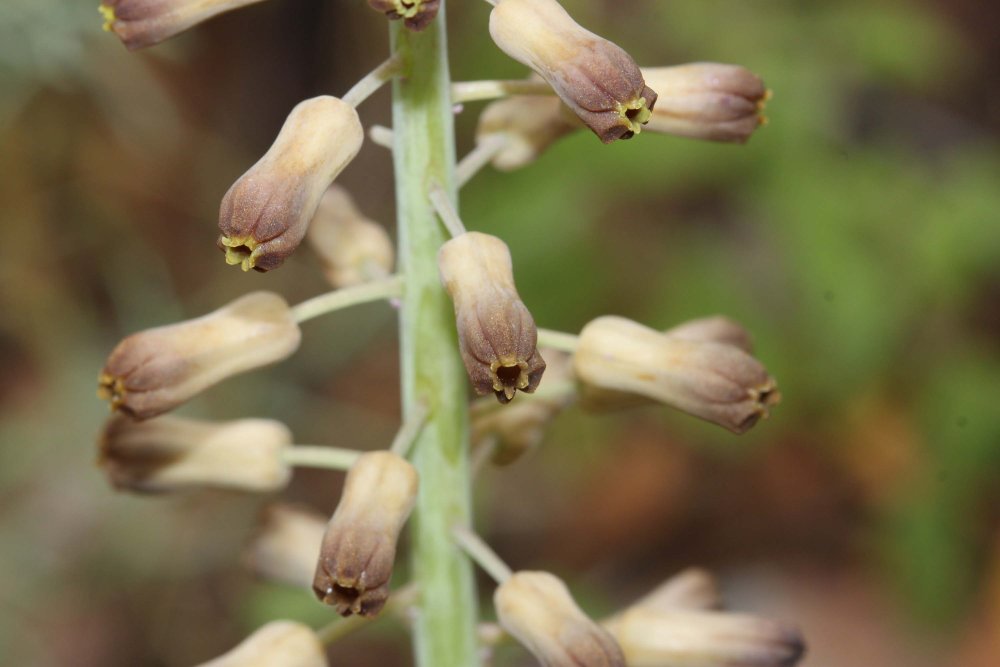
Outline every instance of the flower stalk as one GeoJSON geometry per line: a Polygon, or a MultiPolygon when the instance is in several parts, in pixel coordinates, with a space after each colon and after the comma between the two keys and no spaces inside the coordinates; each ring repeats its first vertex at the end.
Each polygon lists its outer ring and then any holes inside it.
{"type": "Polygon", "coordinates": [[[400,59],[393,55],[360,80],[345,93],[342,100],[355,108],[382,87],[388,80],[402,72],[400,59]]]}
{"type": "Polygon", "coordinates": [[[488,80],[457,82],[452,85],[452,100],[455,104],[468,102],[488,100],[506,97],[512,95],[556,95],[549,84],[540,80],[523,79],[525,80],[488,80]]]}
{"type": "Polygon", "coordinates": [[[407,276],[400,318],[403,416],[405,422],[427,399],[430,416],[414,444],[411,458],[420,475],[420,489],[412,519],[412,579],[420,582],[421,592],[413,628],[416,664],[422,667],[464,667],[480,663],[476,638],[477,605],[471,562],[451,539],[450,526],[468,524],[471,516],[466,377],[458,352],[451,302],[440,283],[436,258],[438,249],[447,239],[446,230],[439,224],[427,193],[435,182],[455,201],[453,121],[445,33],[445,2],[441,2],[437,18],[422,32],[415,33],[396,23],[390,26],[393,50],[406,64],[409,76],[393,80],[393,151],[397,197],[399,269],[407,276]]]}
{"type": "Polygon", "coordinates": [[[328,313],[356,305],[401,296],[403,282],[400,276],[396,275],[360,285],[331,291],[309,299],[296,305],[292,309],[293,316],[296,322],[301,323],[328,313]]]}
{"type": "Polygon", "coordinates": [[[284,451],[282,457],[285,463],[292,466],[336,470],[348,470],[363,452],[344,448],[315,445],[296,445],[284,451]]]}

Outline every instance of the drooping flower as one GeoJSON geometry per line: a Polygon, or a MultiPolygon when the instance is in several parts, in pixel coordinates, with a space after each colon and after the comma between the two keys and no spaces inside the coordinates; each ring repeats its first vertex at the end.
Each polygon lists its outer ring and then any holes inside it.
{"type": "Polygon", "coordinates": [[[207,388],[231,376],[287,358],[297,349],[302,334],[290,308],[280,295],[269,292],[252,292],[213,312],[199,318],[143,331],[126,337],[111,352],[99,377],[98,396],[111,402],[111,407],[137,419],[148,419],[177,407],[207,388]]]}
{"type": "Polygon", "coordinates": [[[662,333],[621,317],[605,316],[588,323],[581,332],[574,358],[574,370],[585,389],[592,388],[599,391],[586,400],[599,407],[605,395],[612,406],[620,405],[621,393],[658,401],[724,427],[736,433],[743,433],[768,414],[768,409],[780,400],[776,383],[759,361],[734,345],[705,340],[691,340],[662,333]]]}
{"type": "Polygon", "coordinates": [[[625,667],[626,663],[621,650],[612,635],[584,614],[577,605],[563,582],[549,572],[517,572],[498,586],[494,594],[494,604],[500,625],[530,651],[544,667],[625,667]]]}
{"type": "Polygon", "coordinates": [[[252,269],[263,272],[277,268],[300,244],[327,188],[358,153],[365,135],[357,113],[352,106],[335,97],[321,96],[300,102],[288,116],[275,141],[265,155],[231,186],[220,205],[218,246],[225,254],[227,264],[238,265],[245,271],[252,269]]]}
{"type": "Polygon", "coordinates": [[[658,96],[646,83],[636,62],[621,47],[579,26],[556,0],[500,0],[490,14],[490,32],[494,41],[507,55],[529,67],[549,83],[560,98],[604,143],[629,138],[638,133],[649,120],[658,96]]]}
{"type": "Polygon", "coordinates": [[[442,281],[454,303],[461,356],[474,389],[479,396],[494,393],[501,403],[510,402],[518,390],[531,393],[537,388],[546,365],[537,349],[537,330],[530,313],[519,297],[514,282],[511,256],[505,243],[496,237],[476,232],[466,232],[446,242],[439,251],[438,262],[442,281]]]}
{"type": "Polygon", "coordinates": [[[312,584],[317,560],[327,523],[327,518],[317,512],[299,506],[283,503],[272,505],[265,509],[259,526],[244,554],[244,560],[252,572],[263,579],[284,583],[310,590],[312,584]]]}
{"type": "Polygon", "coordinates": [[[627,610],[604,624],[621,646],[629,667],[780,667],[792,667],[801,659],[805,649],[799,630],[786,624],[743,614],[709,611],[659,609],[638,606],[627,610]]]}
{"type": "Polygon", "coordinates": [[[321,260],[326,278],[336,288],[356,285],[387,276],[392,272],[394,260],[394,250],[392,242],[384,227],[362,215],[345,189],[333,184],[324,195],[308,230],[307,238],[321,260]]]}
{"type": "Polygon", "coordinates": [[[504,141],[503,148],[492,158],[492,165],[500,171],[509,171],[521,168],[533,162],[558,139],[582,127],[580,123],[566,108],[558,97],[542,95],[517,95],[495,101],[486,106],[479,118],[476,133],[477,144],[499,139],[504,141]]]}
{"type": "Polygon", "coordinates": [[[418,488],[418,475],[416,469],[401,457],[386,450],[363,454],[348,472],[341,500],[325,531],[313,582],[313,590],[319,600],[333,607],[342,615],[374,616],[380,612],[389,597],[389,585],[394,563],[398,536],[414,505],[418,488]]]}
{"type": "Polygon", "coordinates": [[[219,14],[262,1],[258,0],[102,0],[98,8],[105,20],[104,29],[115,33],[130,50],[151,46],[188,29],[219,14]]]}
{"type": "Polygon", "coordinates": [[[538,393],[522,397],[517,402],[507,405],[499,405],[490,398],[477,399],[470,407],[471,439],[476,446],[487,446],[491,441],[494,448],[491,458],[495,465],[509,465],[537,448],[543,440],[550,423],[572,403],[575,398],[572,376],[571,360],[566,353],[554,350],[547,350],[546,389],[538,393]],[[548,388],[556,388],[550,393],[548,388]]]}
{"type": "Polygon", "coordinates": [[[282,458],[283,451],[291,445],[291,433],[281,422],[264,419],[246,419],[224,422],[213,422],[166,416],[144,421],[136,421],[120,414],[109,417],[99,441],[99,465],[116,489],[144,493],[158,493],[210,487],[261,492],[277,490],[286,486],[291,476],[291,468],[282,458]]]}
{"type": "Polygon", "coordinates": [[[678,66],[641,69],[645,80],[660,93],[646,129],[650,131],[712,141],[744,143],[756,129],[767,122],[761,112],[770,94],[759,77],[741,66],[712,63],[694,63],[678,66]]]}
{"type": "Polygon", "coordinates": [[[196,667],[327,667],[326,650],[316,633],[306,625],[297,622],[281,620],[268,623],[253,633],[237,646],[225,654],[196,667]]]}

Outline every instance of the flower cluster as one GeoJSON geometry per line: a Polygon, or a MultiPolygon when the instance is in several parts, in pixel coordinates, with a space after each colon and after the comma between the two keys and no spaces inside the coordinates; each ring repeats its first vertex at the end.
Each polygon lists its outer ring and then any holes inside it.
{"type": "MultiPolygon", "coordinates": [[[[115,489],[143,493],[179,492],[208,487],[271,493],[287,486],[297,465],[346,470],[343,492],[332,514],[280,504],[268,509],[243,558],[256,575],[307,590],[342,616],[376,616],[385,609],[403,610],[433,596],[426,580],[414,582],[418,596],[390,590],[401,531],[413,512],[423,512],[418,530],[433,530],[446,555],[463,548],[498,580],[493,599],[499,626],[545,665],[603,667],[655,665],[794,665],[803,651],[798,631],[782,624],[719,611],[713,579],[700,571],[686,572],[603,623],[588,618],[559,577],[546,572],[513,572],[469,529],[466,452],[470,440],[477,464],[507,465],[540,446],[552,421],[575,404],[592,411],[659,403],[743,434],[779,401],[776,381],[753,355],[750,336],[738,323],[716,315],[660,331],[615,315],[599,316],[575,334],[540,329],[514,284],[514,263],[508,246],[494,235],[467,230],[455,207],[451,169],[445,143],[437,159],[417,160],[397,144],[397,173],[411,176],[400,188],[419,189],[419,215],[408,217],[414,201],[401,205],[398,249],[383,226],[365,217],[351,195],[333,182],[362,149],[365,133],[356,107],[385,81],[397,76],[401,87],[421,81],[413,52],[388,59],[340,98],[324,94],[293,107],[270,148],[221,197],[217,242],[227,264],[264,273],[282,266],[307,238],[334,290],[293,306],[272,292],[252,292],[202,317],[129,335],[113,349],[98,377],[98,393],[114,410],[99,439],[99,464],[115,489]],[[216,423],[166,414],[227,378],[284,360],[298,350],[303,322],[333,310],[377,299],[402,307],[401,325],[404,344],[404,419],[388,449],[364,452],[332,446],[296,445],[290,428],[272,419],[248,418],[216,423]],[[441,376],[426,371],[433,361],[417,341],[445,341],[441,376]],[[436,464],[447,468],[457,490],[427,480],[436,464]],[[421,501],[451,492],[435,516],[421,501]],[[460,358],[476,400],[462,394],[460,358]],[[457,438],[463,447],[445,452],[446,439],[457,438]]],[[[507,83],[517,94],[492,102],[480,113],[474,152],[457,168],[463,182],[488,163],[505,170],[527,167],[560,137],[586,126],[604,143],[631,138],[643,130],[741,144],[760,125],[767,92],[759,78],[741,67],[708,63],[643,69],[624,49],[578,25],[556,0],[496,0],[489,14],[489,32],[499,49],[534,72],[528,79],[507,83]]],[[[105,23],[130,49],[150,46],[218,14],[258,0],[103,0],[105,23]]],[[[285,620],[267,624],[230,652],[204,665],[325,665],[327,633],[285,620]]],[[[371,7],[418,35],[444,20],[441,0],[368,0],[371,7]]],[[[469,87],[458,84],[435,98],[447,116],[469,87]]],[[[432,94],[422,91],[409,102],[421,113],[432,94]]],[[[415,572],[448,569],[437,561],[415,572]]],[[[420,614],[438,613],[428,601],[420,614]]]]}

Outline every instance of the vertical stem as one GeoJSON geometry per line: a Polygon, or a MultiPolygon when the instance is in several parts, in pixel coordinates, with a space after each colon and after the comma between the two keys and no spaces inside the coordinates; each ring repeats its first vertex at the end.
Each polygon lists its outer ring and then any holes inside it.
{"type": "Polygon", "coordinates": [[[470,522],[470,480],[468,458],[467,384],[458,351],[452,306],[439,281],[436,254],[447,239],[444,228],[437,221],[427,193],[434,182],[455,202],[455,155],[443,1],[437,18],[426,30],[415,34],[394,21],[391,31],[394,52],[403,58],[405,75],[394,80],[393,123],[400,268],[407,273],[401,319],[401,353],[404,420],[409,419],[425,400],[431,416],[413,448],[413,461],[420,473],[420,491],[411,523],[413,535],[412,575],[422,590],[414,629],[416,662],[419,667],[468,667],[478,664],[475,629],[478,614],[471,563],[451,539],[451,526],[470,522]]]}

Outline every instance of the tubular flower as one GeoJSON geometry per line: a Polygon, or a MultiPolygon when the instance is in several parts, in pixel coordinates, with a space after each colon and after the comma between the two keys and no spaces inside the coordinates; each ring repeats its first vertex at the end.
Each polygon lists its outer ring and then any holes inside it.
{"type": "Polygon", "coordinates": [[[323,196],[316,213],[309,227],[307,238],[323,263],[324,272],[329,282],[336,288],[356,285],[391,274],[394,261],[394,251],[392,242],[384,227],[364,217],[358,210],[348,192],[334,183],[323,196]]]}
{"type": "MultiPolygon", "coordinates": [[[[775,381],[757,360],[735,346],[702,340],[689,340],[659,332],[621,317],[605,316],[590,322],[581,332],[574,360],[575,372],[585,389],[596,389],[601,392],[621,392],[659,401],[738,433],[747,431],[781,399],[775,381]]],[[[601,396],[589,397],[592,405],[601,406],[601,396]]],[[[615,405],[618,399],[612,394],[610,404],[615,405]]]]}
{"type": "Polygon", "coordinates": [[[441,0],[368,0],[369,5],[376,10],[383,13],[391,20],[403,19],[405,27],[415,31],[422,31],[437,16],[441,0]]]}
{"type": "Polygon", "coordinates": [[[325,648],[314,631],[304,624],[290,621],[273,621],[260,628],[237,646],[225,654],[196,667],[324,667],[328,665],[325,648]]]}
{"type": "Polygon", "coordinates": [[[98,8],[104,19],[104,30],[114,32],[130,50],[151,46],[186,30],[219,14],[262,1],[258,0],[102,0],[98,8]]]}
{"type": "Polygon", "coordinates": [[[245,271],[252,269],[263,272],[277,268],[300,244],[327,188],[357,154],[363,142],[364,132],[357,113],[352,106],[335,97],[321,96],[300,102],[288,116],[274,143],[264,156],[234,183],[222,199],[219,218],[220,235],[217,244],[225,253],[227,264],[240,266],[245,271]]]}
{"type": "Polygon", "coordinates": [[[287,303],[279,295],[269,292],[252,292],[213,312],[199,318],[143,331],[126,337],[110,354],[99,377],[98,397],[110,401],[112,409],[121,411],[136,419],[148,419],[177,407],[207,388],[231,376],[287,358],[298,348],[301,332],[287,303]]]}
{"type": "Polygon", "coordinates": [[[336,608],[341,615],[376,616],[387,601],[398,536],[414,505],[418,488],[418,475],[415,468],[401,457],[385,450],[363,454],[348,472],[341,501],[326,528],[313,581],[313,591],[321,601],[336,608]]]}
{"type": "Polygon", "coordinates": [[[569,355],[563,352],[553,350],[545,352],[549,358],[546,369],[546,390],[533,395],[523,397],[513,405],[502,406],[488,398],[477,399],[470,407],[472,442],[481,447],[491,439],[495,439],[495,449],[492,456],[492,463],[501,466],[511,464],[538,447],[544,438],[547,428],[554,418],[570,405],[575,397],[572,382],[572,370],[569,355]],[[568,387],[570,391],[547,392],[547,388],[560,385],[568,387]]]}
{"type": "Polygon", "coordinates": [[[710,610],[722,608],[721,597],[715,577],[706,570],[691,567],[668,579],[631,606],[660,611],[687,610],[710,610]]]}
{"type": "Polygon", "coordinates": [[[494,595],[494,603],[500,625],[530,651],[544,667],[625,667],[626,663],[621,650],[613,637],[604,629],[585,615],[576,604],[564,583],[554,575],[544,572],[517,572],[497,588],[494,595]]]}
{"type": "Polygon", "coordinates": [[[474,389],[479,396],[493,392],[501,403],[508,403],[519,390],[529,393],[535,392],[545,369],[545,363],[536,348],[537,330],[532,316],[519,297],[514,282],[511,256],[505,243],[497,237],[469,231],[446,242],[439,251],[438,262],[441,279],[454,304],[461,356],[474,389]]]}
{"type": "Polygon", "coordinates": [[[796,628],[777,622],[746,615],[707,611],[663,610],[639,606],[629,609],[604,625],[621,645],[629,667],[783,667],[790,667],[800,661],[805,649],[803,639],[796,628]]]}
{"type": "Polygon", "coordinates": [[[307,589],[311,588],[318,554],[322,543],[327,521],[326,517],[311,510],[288,504],[277,504],[269,507],[264,511],[258,530],[251,540],[243,557],[249,569],[258,576],[266,580],[275,581],[307,589]]]}
{"type": "Polygon", "coordinates": [[[529,67],[546,80],[567,106],[605,143],[632,137],[648,122],[657,99],[657,94],[647,86],[635,61],[620,47],[579,26],[556,0],[500,0],[490,14],[490,32],[494,41],[508,56],[529,67]]]}
{"type": "Polygon", "coordinates": [[[665,331],[665,335],[686,340],[697,341],[706,341],[729,345],[737,348],[749,354],[753,353],[753,340],[749,332],[740,324],[724,316],[712,316],[688,321],[665,331]]]}
{"type": "Polygon", "coordinates": [[[480,115],[476,132],[477,145],[500,136],[506,143],[493,159],[491,164],[498,170],[509,171],[521,168],[533,162],[553,143],[563,136],[581,127],[575,117],[571,116],[557,97],[544,95],[534,96],[516,95],[490,103],[480,115]]]}
{"type": "Polygon", "coordinates": [[[99,442],[100,451],[99,464],[116,489],[144,493],[156,493],[206,487],[214,487],[254,491],[270,491],[284,488],[291,476],[291,469],[282,459],[282,452],[292,444],[289,430],[279,422],[263,419],[248,419],[226,422],[210,422],[167,416],[140,422],[121,415],[113,415],[106,424],[99,442]]]}
{"type": "Polygon", "coordinates": [[[745,143],[756,128],[767,122],[762,112],[770,94],[759,77],[741,66],[712,63],[694,63],[680,66],[642,69],[642,73],[648,83],[656,88],[660,95],[646,129],[650,131],[713,141],[745,143]]]}

